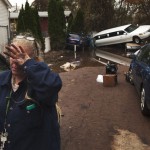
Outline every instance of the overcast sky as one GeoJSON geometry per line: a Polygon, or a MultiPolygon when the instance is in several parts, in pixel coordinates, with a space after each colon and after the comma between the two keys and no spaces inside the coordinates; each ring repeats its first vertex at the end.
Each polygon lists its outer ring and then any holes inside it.
{"type": "MultiPolygon", "coordinates": [[[[17,5],[20,6],[23,4],[24,5],[26,1],[27,0],[7,0],[12,4],[10,5],[15,6],[17,2],[17,5]]],[[[30,4],[35,0],[28,0],[29,4],[30,4]]]]}

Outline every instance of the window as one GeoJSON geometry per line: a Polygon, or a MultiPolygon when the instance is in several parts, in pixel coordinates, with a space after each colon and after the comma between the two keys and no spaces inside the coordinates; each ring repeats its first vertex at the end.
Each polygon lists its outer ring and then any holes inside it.
{"type": "Polygon", "coordinates": [[[126,32],[123,31],[119,31],[119,35],[122,35],[126,32]]]}
{"type": "Polygon", "coordinates": [[[95,37],[96,40],[101,39],[107,38],[107,34],[101,34],[103,35],[99,35],[95,37]]]}
{"type": "Polygon", "coordinates": [[[133,31],[138,28],[138,27],[139,26],[131,25],[124,30],[129,33],[133,31]]]}
{"type": "Polygon", "coordinates": [[[148,64],[150,64],[150,46],[147,45],[143,47],[139,53],[137,58],[138,60],[148,64]]]}
{"type": "Polygon", "coordinates": [[[111,32],[109,35],[109,37],[112,37],[117,36],[117,32],[111,32]]]}
{"type": "Polygon", "coordinates": [[[99,39],[102,39],[107,38],[107,34],[104,34],[100,36],[101,38],[99,39]]]}

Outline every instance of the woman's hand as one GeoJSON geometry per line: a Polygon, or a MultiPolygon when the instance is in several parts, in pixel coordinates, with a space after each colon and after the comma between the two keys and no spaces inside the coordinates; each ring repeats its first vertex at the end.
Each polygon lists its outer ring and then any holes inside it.
{"type": "Polygon", "coordinates": [[[9,52],[5,52],[3,53],[13,59],[13,61],[19,65],[23,65],[28,59],[31,59],[24,49],[20,46],[18,47],[13,44],[9,45],[11,46],[6,46],[6,48],[8,51],[9,52]]]}

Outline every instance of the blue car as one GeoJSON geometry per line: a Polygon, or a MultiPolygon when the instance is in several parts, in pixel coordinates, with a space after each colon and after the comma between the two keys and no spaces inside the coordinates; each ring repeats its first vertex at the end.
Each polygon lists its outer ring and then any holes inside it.
{"type": "Polygon", "coordinates": [[[90,45],[90,36],[83,36],[82,34],[70,33],[67,35],[66,42],[66,46],[67,50],[69,48],[74,48],[74,45],[76,45],[78,49],[81,49],[85,47],[89,47],[90,45]]]}
{"type": "Polygon", "coordinates": [[[82,48],[83,44],[83,41],[81,36],[77,34],[73,34],[71,33],[67,35],[66,42],[66,48],[74,47],[75,44],[78,48],[82,48]]]}
{"type": "Polygon", "coordinates": [[[150,115],[150,44],[147,44],[142,47],[141,48],[137,54],[133,56],[133,60],[131,62],[128,74],[128,76],[126,76],[126,79],[130,81],[134,85],[137,90],[139,95],[140,95],[140,105],[141,111],[143,115],[150,115]]]}

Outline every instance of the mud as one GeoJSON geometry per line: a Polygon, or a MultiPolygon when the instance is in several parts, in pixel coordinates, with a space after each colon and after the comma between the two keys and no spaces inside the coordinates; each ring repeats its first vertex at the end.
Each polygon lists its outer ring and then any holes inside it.
{"type": "Polygon", "coordinates": [[[118,84],[113,87],[104,87],[103,84],[97,83],[96,80],[98,74],[105,74],[105,66],[100,66],[96,67],[86,67],[64,73],[60,73],[63,83],[63,87],[59,95],[59,104],[62,110],[63,116],[61,120],[61,128],[62,150],[150,150],[150,118],[142,116],[140,109],[140,101],[134,86],[125,81],[124,72],[126,72],[128,68],[123,66],[118,66],[118,84]]]}
{"type": "MultiPolygon", "coordinates": [[[[61,108],[62,114],[61,122],[60,126],[61,136],[61,149],[64,150],[150,150],[150,118],[142,115],[140,111],[140,101],[134,86],[126,82],[124,74],[129,68],[118,64],[117,78],[118,82],[117,86],[111,87],[104,87],[102,83],[96,82],[96,79],[99,74],[104,75],[105,73],[105,66],[97,62],[93,61],[91,55],[91,51],[81,52],[83,51],[77,53],[77,59],[75,59],[73,51],[60,51],[58,52],[49,52],[46,56],[46,62],[51,65],[52,70],[59,73],[62,79],[63,83],[62,89],[59,94],[59,104],[61,108]],[[71,62],[76,60],[81,60],[81,66],[72,71],[66,72],[59,67],[67,62],[71,62]]],[[[104,48],[108,51],[120,55],[124,56],[124,50],[119,48],[114,50],[114,48],[110,49],[104,48]]]]}

